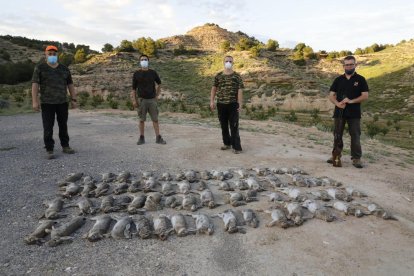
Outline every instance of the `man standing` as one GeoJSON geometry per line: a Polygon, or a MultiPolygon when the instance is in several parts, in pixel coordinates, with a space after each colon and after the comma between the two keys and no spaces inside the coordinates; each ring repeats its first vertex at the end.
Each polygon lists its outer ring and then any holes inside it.
{"type": "Polygon", "coordinates": [[[76,152],[69,146],[69,138],[67,126],[68,116],[68,112],[67,89],[71,95],[72,107],[76,109],[76,95],[70,71],[65,65],[58,63],[58,47],[51,45],[46,47],[45,53],[46,61],[37,65],[34,70],[32,81],[32,106],[35,111],[41,110],[44,134],[44,142],[47,153],[46,158],[51,159],[55,158],[53,152],[54,148],[53,131],[55,117],[55,113],[59,129],[59,136],[61,145],[63,149],[63,153],[72,154],[76,152]],[[40,108],[38,96],[40,90],[40,108]]]}
{"type": "Polygon", "coordinates": [[[333,114],[335,124],[334,131],[334,144],[331,158],[326,162],[334,164],[332,166],[340,167],[342,166],[340,158],[343,147],[343,140],[342,140],[345,123],[348,124],[349,133],[351,137],[351,155],[353,166],[357,168],[362,168],[361,158],[362,154],[360,140],[361,130],[360,126],[361,112],[361,105],[360,103],[368,99],[368,85],[364,77],[355,72],[356,64],[356,60],[354,56],[348,56],[343,59],[344,74],[337,77],[334,81],[330,88],[329,99],[335,106],[334,116],[333,114]]]}
{"type": "Polygon", "coordinates": [[[138,115],[140,119],[139,128],[140,136],[137,145],[145,144],[144,128],[145,129],[146,114],[149,113],[151,118],[156,136],[156,143],[161,144],[166,144],[166,141],[161,137],[159,128],[157,100],[160,94],[161,88],[161,81],[156,71],[148,68],[149,62],[149,57],[146,55],[141,55],[139,59],[141,68],[133,74],[131,98],[134,108],[138,108],[138,115]]]}
{"type": "Polygon", "coordinates": [[[221,150],[229,150],[232,146],[234,154],[238,154],[242,152],[239,133],[239,113],[241,109],[243,98],[242,89],[244,87],[241,75],[233,71],[233,56],[226,56],[224,59],[224,70],[215,76],[210,98],[210,107],[212,111],[215,109],[214,99],[217,94],[217,104],[218,116],[222,131],[223,147],[222,145],[221,150]],[[230,135],[229,132],[229,126],[230,128],[230,135]]]}

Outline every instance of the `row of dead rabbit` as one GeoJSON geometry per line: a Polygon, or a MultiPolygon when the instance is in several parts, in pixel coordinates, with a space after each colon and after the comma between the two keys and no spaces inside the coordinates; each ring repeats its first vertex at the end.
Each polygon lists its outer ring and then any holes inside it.
{"type": "MultiPolygon", "coordinates": [[[[176,177],[186,188],[178,188],[182,196],[175,195],[165,196],[165,188],[158,192],[143,189],[138,185],[138,191],[147,191],[147,194],[133,194],[133,199],[125,194],[116,198],[111,195],[103,197],[99,208],[94,208],[89,196],[100,187],[88,176],[83,177],[83,173],[76,173],[68,176],[64,181],[60,182],[60,187],[65,187],[63,195],[71,200],[81,194],[76,204],[68,204],[68,207],[73,206],[79,207],[79,215],[68,222],[57,227],[54,220],[64,216],[61,211],[65,202],[60,198],[55,199],[48,203],[48,207],[42,217],[47,219],[42,221],[33,233],[26,237],[25,242],[29,244],[42,244],[50,232],[50,239],[46,244],[53,246],[73,240],[70,235],[83,225],[87,219],[84,215],[92,215],[98,212],[105,213],[119,211],[125,211],[131,214],[141,213],[137,216],[110,216],[105,214],[91,218],[97,222],[85,236],[90,241],[96,241],[106,236],[117,238],[123,237],[129,238],[135,235],[145,238],[155,235],[164,240],[170,233],[175,231],[179,237],[191,233],[213,233],[213,227],[209,215],[200,213],[192,215],[195,220],[195,229],[187,229],[184,215],[178,214],[169,217],[162,214],[157,218],[153,220],[142,214],[146,211],[153,211],[168,207],[184,210],[195,211],[204,206],[211,208],[221,204],[215,203],[213,195],[206,182],[190,177],[184,173],[185,179],[176,177]],[[69,191],[77,181],[83,182],[83,188],[79,184],[76,192],[69,191]],[[197,185],[198,192],[191,190],[190,180],[197,185]],[[107,233],[115,218],[116,222],[111,232],[107,233]],[[199,193],[199,198],[193,195],[199,193]]],[[[233,170],[239,175],[239,179],[232,184],[222,180],[234,177],[229,171],[216,174],[220,178],[215,178],[219,183],[219,188],[226,191],[233,190],[232,186],[247,192],[227,192],[226,197],[226,203],[236,207],[258,199],[257,192],[266,190],[259,180],[263,180],[277,191],[265,194],[274,204],[265,212],[271,214],[271,221],[266,226],[277,226],[284,228],[301,225],[306,219],[315,218],[330,222],[336,218],[336,210],[348,215],[360,217],[364,215],[375,215],[384,219],[394,219],[392,215],[374,203],[352,201],[353,197],[366,197],[365,194],[351,188],[338,188],[342,184],[327,178],[320,178],[308,177],[301,170],[296,170],[297,174],[289,174],[289,169],[281,170],[282,174],[286,174],[291,177],[291,181],[281,181],[266,169],[254,170],[255,174],[250,174],[245,170],[233,170]],[[292,185],[301,187],[334,186],[324,190],[320,190],[304,192],[299,187],[288,187],[292,185]],[[245,187],[239,183],[246,183],[245,187]],[[328,203],[323,202],[333,200],[328,203]]],[[[242,225],[246,224],[256,228],[259,222],[254,210],[244,209],[242,213],[242,219],[236,214],[241,211],[227,210],[214,216],[222,217],[226,229],[229,233],[244,232],[242,225]]],[[[109,183],[115,180],[121,182],[115,185],[134,182],[129,181],[130,176],[129,172],[123,172],[117,176],[112,174],[104,174],[100,183],[109,183]]],[[[138,181],[140,185],[147,180],[155,178],[152,173],[143,173],[142,180],[138,181]]],[[[159,179],[165,183],[172,183],[164,175],[159,179]]],[[[194,171],[189,171],[193,175],[199,175],[194,171]]],[[[116,187],[113,192],[117,191],[116,187]]]]}

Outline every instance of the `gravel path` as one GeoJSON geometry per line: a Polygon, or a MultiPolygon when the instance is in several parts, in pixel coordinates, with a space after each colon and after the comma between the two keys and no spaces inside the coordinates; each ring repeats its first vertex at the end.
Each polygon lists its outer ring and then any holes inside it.
{"type": "MultiPolygon", "coordinates": [[[[407,170],[400,171],[394,167],[381,170],[381,164],[374,164],[360,172],[350,167],[348,161],[339,173],[322,162],[328,149],[324,146],[316,147],[296,148],[290,135],[275,135],[246,132],[241,132],[244,153],[236,157],[233,153],[216,150],[220,145],[220,134],[218,129],[209,127],[171,124],[161,124],[161,131],[168,144],[164,146],[155,144],[152,127],[147,126],[146,145],[137,146],[136,123],[134,119],[90,113],[71,112],[69,122],[70,145],[79,152],[73,155],[63,155],[57,138],[57,160],[45,160],[42,145],[42,131],[40,114],[34,114],[0,117],[0,204],[1,232],[0,275],[252,275],[350,275],[410,275],[414,270],[414,239],[412,202],[401,202],[401,191],[392,186],[393,181],[403,179],[399,183],[412,183],[413,175],[407,170]],[[351,178],[363,180],[364,187],[370,190],[373,197],[402,216],[400,221],[384,221],[374,217],[359,219],[352,217],[332,223],[311,220],[301,227],[288,229],[266,228],[262,222],[258,229],[250,230],[245,234],[224,234],[220,220],[214,220],[216,231],[212,236],[191,236],[180,238],[173,236],[164,242],[156,239],[143,240],[136,238],[129,240],[105,239],[96,243],[90,243],[80,238],[90,227],[83,228],[76,233],[74,242],[53,248],[45,246],[27,246],[22,239],[33,230],[45,208],[41,203],[46,199],[53,199],[57,191],[56,182],[64,178],[69,172],[83,172],[98,178],[101,173],[128,170],[135,174],[145,170],[174,172],[181,168],[189,168],[197,170],[255,166],[264,167],[293,166],[299,163],[306,170],[316,176],[325,175],[344,181],[351,178]]],[[[362,185],[357,181],[352,181],[355,186],[362,185]]],[[[55,125],[55,139],[58,130],[55,125]]]]}

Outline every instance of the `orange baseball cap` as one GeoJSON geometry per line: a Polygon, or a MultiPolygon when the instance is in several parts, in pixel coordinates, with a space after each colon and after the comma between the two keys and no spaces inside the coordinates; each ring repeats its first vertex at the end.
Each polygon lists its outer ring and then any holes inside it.
{"type": "Polygon", "coordinates": [[[53,45],[50,45],[46,47],[45,51],[56,51],[57,53],[58,49],[57,47],[53,45]]]}

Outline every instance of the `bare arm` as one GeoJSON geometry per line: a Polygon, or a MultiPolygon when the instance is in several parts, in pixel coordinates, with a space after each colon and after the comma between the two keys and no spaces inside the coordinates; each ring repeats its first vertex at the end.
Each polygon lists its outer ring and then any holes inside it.
{"type": "Polygon", "coordinates": [[[238,112],[240,112],[243,104],[243,93],[242,89],[239,89],[238,92],[238,102],[239,106],[238,108],[238,112]]]}
{"type": "Polygon", "coordinates": [[[215,108],[214,101],[216,95],[217,89],[217,87],[213,86],[211,90],[210,101],[210,108],[213,112],[215,108]]]}
{"type": "Polygon", "coordinates": [[[33,110],[38,111],[36,112],[40,111],[39,98],[38,99],[39,88],[39,84],[37,83],[32,83],[32,106],[33,110]]]}
{"type": "Polygon", "coordinates": [[[136,98],[136,95],[135,90],[132,89],[130,94],[130,98],[132,102],[134,108],[137,108],[138,106],[138,102],[136,98]]]}
{"type": "Polygon", "coordinates": [[[72,108],[77,108],[77,96],[73,83],[72,83],[68,85],[68,89],[72,100],[71,102],[72,108]]]}
{"type": "Polygon", "coordinates": [[[161,85],[160,84],[156,84],[156,99],[158,99],[160,95],[161,91],[161,85]]]}

